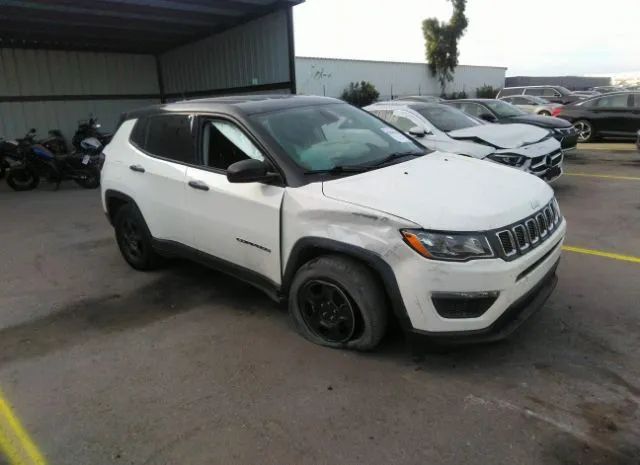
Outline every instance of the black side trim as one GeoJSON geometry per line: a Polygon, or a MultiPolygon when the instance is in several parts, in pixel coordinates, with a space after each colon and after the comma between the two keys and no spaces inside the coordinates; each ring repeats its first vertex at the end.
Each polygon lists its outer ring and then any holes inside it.
{"type": "Polygon", "coordinates": [[[241,280],[265,292],[270,298],[279,303],[283,301],[280,291],[280,287],[268,278],[258,273],[238,265],[208,254],[180,243],[174,241],[155,239],[152,240],[154,250],[165,257],[178,257],[187,259],[201,264],[205,266],[219,271],[241,280]]]}
{"type": "Polygon", "coordinates": [[[182,100],[192,98],[226,95],[231,95],[240,93],[261,92],[266,92],[276,90],[291,90],[291,82],[279,82],[275,83],[258,85],[245,86],[229,88],[222,88],[193,91],[172,93],[167,93],[164,95],[165,99],[178,99],[182,100]]]}
{"type": "Polygon", "coordinates": [[[296,70],[295,67],[295,49],[294,28],[294,24],[292,8],[290,7],[286,9],[287,23],[288,42],[289,60],[289,77],[290,83],[289,83],[291,94],[297,94],[296,70]]]}
{"type": "MultiPolygon", "coordinates": [[[[139,211],[139,209],[135,201],[129,196],[121,192],[109,189],[104,193],[107,209],[110,200],[114,199],[118,199],[126,203],[134,204],[139,211]]],[[[107,210],[106,215],[109,221],[113,225],[113,219],[111,213],[107,210]]]]}
{"type": "Polygon", "coordinates": [[[286,265],[283,275],[282,293],[286,296],[297,270],[305,263],[315,257],[329,253],[338,253],[354,257],[369,265],[377,274],[382,281],[394,312],[403,330],[411,330],[412,326],[400,292],[396,277],[390,265],[378,254],[363,248],[329,239],[314,237],[306,237],[297,241],[293,248],[286,265]]]}

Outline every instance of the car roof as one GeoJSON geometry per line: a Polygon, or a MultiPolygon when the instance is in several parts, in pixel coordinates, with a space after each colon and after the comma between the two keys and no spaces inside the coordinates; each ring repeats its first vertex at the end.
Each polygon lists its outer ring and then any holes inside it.
{"type": "MultiPolygon", "coordinates": [[[[443,102],[444,104],[448,103],[465,102],[469,102],[482,103],[493,102],[499,99],[476,98],[471,98],[469,99],[461,99],[451,100],[443,102]]],[[[512,96],[506,96],[509,97],[514,97],[512,96]]]]}
{"type": "Polygon", "coordinates": [[[345,103],[335,98],[276,94],[263,94],[261,95],[250,95],[230,96],[189,100],[150,106],[134,110],[123,115],[125,119],[138,118],[144,116],[151,116],[159,114],[189,112],[189,113],[206,112],[239,113],[247,115],[271,112],[292,108],[340,103],[345,103]]]}
{"type": "Polygon", "coordinates": [[[438,107],[444,106],[443,103],[433,102],[432,103],[415,101],[407,100],[395,100],[389,101],[377,102],[369,106],[372,107],[397,106],[413,109],[429,108],[438,107]]]}

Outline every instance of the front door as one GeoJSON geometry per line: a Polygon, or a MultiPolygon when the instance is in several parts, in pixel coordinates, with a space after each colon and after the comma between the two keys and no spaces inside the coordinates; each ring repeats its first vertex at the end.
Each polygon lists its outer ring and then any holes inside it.
{"type": "Polygon", "coordinates": [[[633,134],[633,128],[631,124],[632,109],[630,106],[633,101],[633,97],[631,94],[621,93],[602,97],[593,102],[591,109],[595,115],[594,121],[596,125],[598,132],[605,136],[627,136],[633,134]]]}
{"type": "Polygon", "coordinates": [[[215,118],[200,118],[198,123],[200,128],[199,147],[201,154],[198,167],[188,167],[186,175],[186,196],[190,228],[193,233],[193,243],[195,248],[212,256],[264,276],[275,284],[281,283],[280,252],[280,211],[284,190],[281,186],[258,183],[237,184],[227,181],[226,169],[235,162],[251,158],[265,160],[263,153],[246,133],[232,121],[215,118]]]}

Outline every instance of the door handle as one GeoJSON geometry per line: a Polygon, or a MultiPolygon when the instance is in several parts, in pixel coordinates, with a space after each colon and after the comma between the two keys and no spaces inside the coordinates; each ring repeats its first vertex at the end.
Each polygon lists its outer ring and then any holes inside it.
{"type": "Polygon", "coordinates": [[[190,181],[189,181],[188,185],[193,188],[199,190],[205,191],[209,191],[210,189],[208,185],[202,181],[194,180],[190,181]]]}
{"type": "Polygon", "coordinates": [[[145,173],[145,168],[140,165],[130,165],[129,169],[130,168],[133,171],[141,173],[145,173]]]}

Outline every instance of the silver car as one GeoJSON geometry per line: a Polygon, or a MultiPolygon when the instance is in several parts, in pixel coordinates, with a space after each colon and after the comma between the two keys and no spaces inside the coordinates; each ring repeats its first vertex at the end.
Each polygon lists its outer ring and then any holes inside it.
{"type": "Polygon", "coordinates": [[[498,100],[503,100],[516,106],[526,112],[546,116],[551,116],[554,109],[561,107],[563,105],[556,103],[552,103],[540,97],[528,95],[517,95],[502,97],[498,100]]]}

